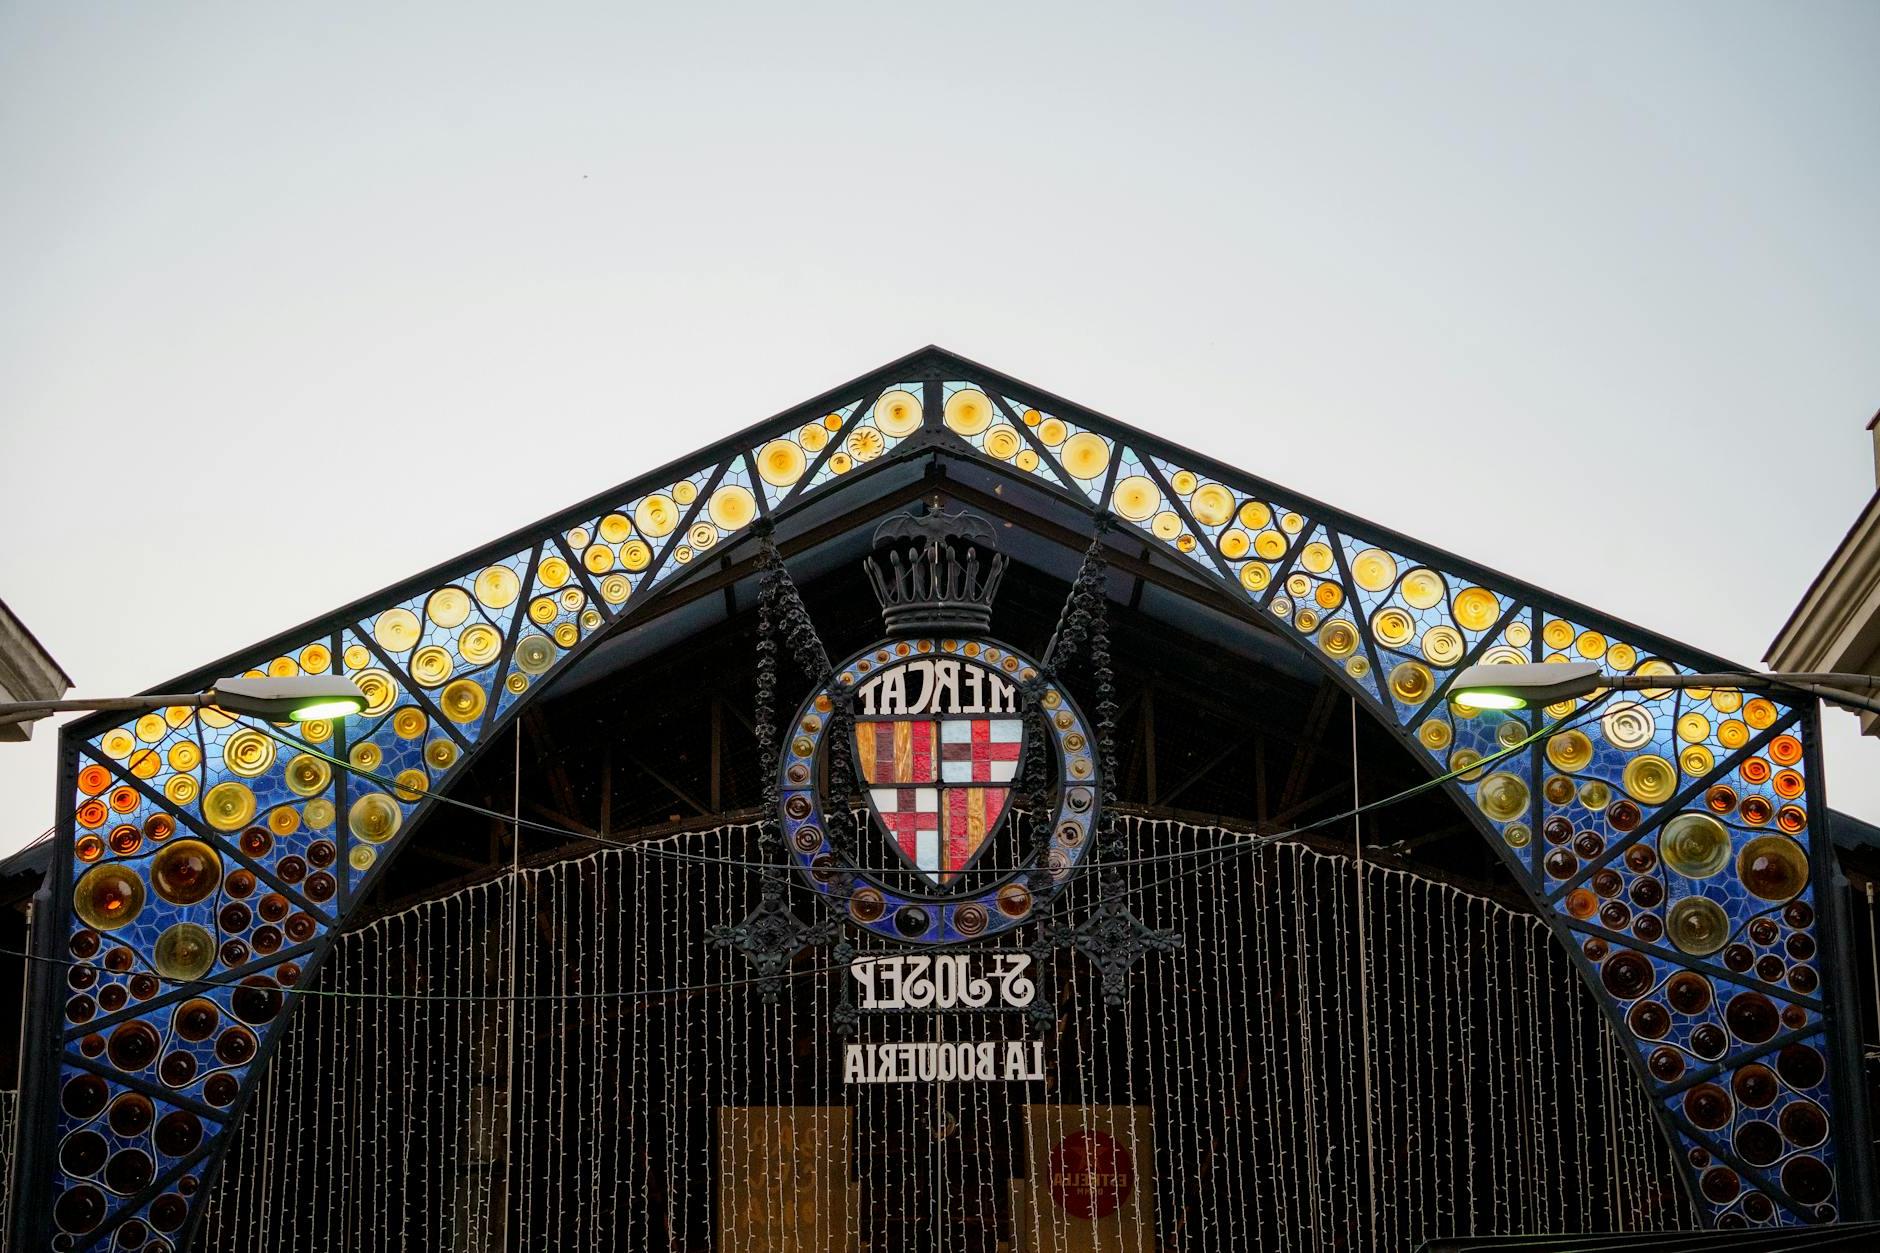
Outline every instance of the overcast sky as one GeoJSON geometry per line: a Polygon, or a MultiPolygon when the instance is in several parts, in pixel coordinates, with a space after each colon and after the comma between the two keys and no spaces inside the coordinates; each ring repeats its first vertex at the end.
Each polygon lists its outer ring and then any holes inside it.
{"type": "MultiPolygon", "coordinates": [[[[0,3],[0,592],[90,695],[141,690],[446,558],[931,341],[1313,495],[1700,647],[1755,662],[1875,485],[1865,423],[1880,403],[1880,4],[1863,3],[1270,6],[944,5],[228,5],[0,3]]],[[[26,842],[52,822],[55,734],[43,724],[30,746],[0,745],[0,849],[26,842]]],[[[1829,802],[1880,821],[1880,747],[1832,715],[1829,802]]]]}

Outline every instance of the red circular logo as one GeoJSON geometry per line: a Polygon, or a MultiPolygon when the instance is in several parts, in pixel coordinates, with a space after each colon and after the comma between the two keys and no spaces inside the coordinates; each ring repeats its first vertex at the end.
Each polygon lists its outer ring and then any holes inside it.
{"type": "Polygon", "coordinates": [[[1061,1209],[1083,1219],[1103,1218],[1115,1213],[1133,1193],[1135,1174],[1132,1153],[1111,1136],[1101,1131],[1081,1131],[1065,1136],[1049,1155],[1049,1181],[1052,1198],[1061,1209]]]}

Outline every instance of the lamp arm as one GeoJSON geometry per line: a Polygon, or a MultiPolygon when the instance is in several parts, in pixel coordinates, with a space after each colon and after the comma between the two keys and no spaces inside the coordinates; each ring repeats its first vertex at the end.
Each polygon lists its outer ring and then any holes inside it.
{"type": "Polygon", "coordinates": [[[1821,699],[1843,708],[1880,714],[1880,698],[1848,690],[1852,687],[1869,691],[1880,689],[1880,676],[1846,672],[1760,673],[1746,671],[1720,673],[1675,675],[1644,675],[1640,674],[1605,676],[1601,685],[1616,690],[1683,689],[1698,687],[1755,690],[1793,690],[1821,699]]]}
{"type": "Polygon", "coordinates": [[[0,702],[0,726],[32,720],[60,712],[75,711],[101,712],[147,710],[171,706],[199,707],[208,702],[204,693],[160,694],[122,698],[10,702],[0,702]]]}

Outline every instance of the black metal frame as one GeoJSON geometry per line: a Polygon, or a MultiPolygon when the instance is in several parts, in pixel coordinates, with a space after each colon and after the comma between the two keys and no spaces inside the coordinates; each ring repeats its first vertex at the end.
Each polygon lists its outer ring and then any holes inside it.
{"type": "MultiPolygon", "coordinates": [[[[475,762],[548,680],[609,635],[646,620],[667,594],[712,568],[705,560],[661,576],[655,587],[619,606],[609,605],[564,542],[564,534],[639,496],[714,466],[713,475],[656,555],[647,575],[661,571],[728,466],[741,463],[751,474],[759,519],[773,526],[892,467],[923,458],[958,459],[1043,493],[1101,524],[1126,446],[1133,449],[1199,543],[1188,561],[1164,554],[1185,575],[1222,587],[1247,621],[1272,630],[1269,607],[1314,531],[1324,529],[1344,584],[1350,585],[1341,538],[1350,536],[1495,591],[1513,603],[1472,652],[1479,653],[1507,621],[1526,615],[1538,657],[1543,613],[1567,619],[1700,671],[1731,668],[1712,656],[1295,493],[938,348],[929,346],[706,447],[316,619],[150,690],[194,690],[317,640],[329,643],[337,662],[347,631],[367,641],[372,616],[497,561],[527,552],[521,599],[527,601],[536,567],[549,550],[566,559],[604,624],[564,653],[534,687],[499,713],[502,679],[514,664],[510,650],[498,657],[490,704],[451,770],[454,775],[475,762]],[[774,506],[758,481],[753,454],[765,441],[848,405],[859,419],[886,386],[917,381],[923,385],[923,426],[878,459],[811,488],[812,481],[841,443],[838,432],[774,506]],[[1261,595],[1250,599],[1151,458],[1158,458],[1305,517],[1261,595]],[[1051,473],[1026,473],[977,451],[941,423],[942,383],[965,380],[983,388],[1051,473]],[[1097,504],[1082,493],[1008,402],[1024,403],[1108,438],[1113,448],[1097,504]]],[[[1847,907],[1836,886],[1822,783],[1817,712],[1812,705],[1794,711],[1766,733],[1799,726],[1806,747],[1811,867],[1819,909],[1822,1029],[1829,1037],[1838,1202],[1846,1218],[1869,1217],[1871,1168],[1855,1044],[1842,1032],[1839,1006],[1847,1000],[1847,907]]],[[[48,880],[42,924],[33,933],[38,962],[28,986],[34,1028],[47,1039],[65,1037],[55,971],[71,927],[77,763],[85,742],[123,719],[101,714],[62,728],[58,807],[61,837],[48,880]]],[[[28,1055],[15,1166],[15,1248],[35,1247],[50,1230],[60,1050],[41,1049],[28,1055]]],[[[1624,1032],[1624,1010],[1605,991],[1574,937],[1592,933],[1561,918],[1537,886],[1538,839],[1524,858],[1514,855],[1459,785],[1443,785],[1523,883],[1591,986],[1609,1020],[1624,1032]]],[[[1446,696],[1445,680],[1407,720],[1290,628],[1280,631],[1352,697],[1361,697],[1415,756],[1424,756],[1413,730],[1446,696]]],[[[331,902],[333,923],[306,946],[305,979],[315,975],[336,934],[431,807],[426,800],[363,881],[331,902]]],[[[223,1124],[225,1134],[240,1119],[291,1015],[291,1006],[267,1030],[223,1124]]],[[[207,1164],[197,1196],[204,1195],[229,1137],[211,1132],[194,1154],[165,1173],[168,1178],[207,1164]]],[[[1377,679],[1384,656],[1363,613],[1352,614],[1377,679]]],[[[90,1247],[117,1219],[157,1193],[155,1184],[74,1247],[90,1247]]],[[[1665,1133],[1690,1129],[1653,1100],[1665,1133]]],[[[336,809],[346,812],[347,771],[335,771],[336,809]]],[[[1538,794],[1540,748],[1530,749],[1529,781],[1538,794]]],[[[518,602],[505,645],[512,651],[525,607],[518,602]]],[[[1636,1072],[1656,1096],[1636,1049],[1626,1049],[1636,1072]]],[[[179,1237],[186,1242],[201,1214],[195,1202],[179,1237]]],[[[342,725],[334,745],[342,757],[348,745],[342,725]]],[[[1776,1047],[1765,1043],[1735,1060],[1776,1047]]]]}

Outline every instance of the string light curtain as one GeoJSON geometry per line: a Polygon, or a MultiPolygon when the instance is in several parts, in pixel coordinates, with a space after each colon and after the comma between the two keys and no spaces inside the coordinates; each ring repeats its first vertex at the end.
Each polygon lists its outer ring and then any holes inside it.
{"type": "MultiPolygon", "coordinates": [[[[1109,1008],[1078,958],[1038,973],[1053,1022],[987,1012],[862,1013],[856,1040],[874,1044],[1007,1039],[1042,1041],[1045,1077],[1037,1081],[845,1085],[835,1014],[851,979],[822,948],[806,955],[783,996],[767,1003],[736,953],[709,941],[709,928],[744,916],[757,890],[750,869],[610,850],[511,873],[377,920],[343,938],[289,1034],[210,1198],[198,1247],[215,1250],[878,1249],[986,1250],[1408,1248],[1431,1236],[1524,1231],[1635,1231],[1696,1225],[1648,1101],[1577,975],[1536,917],[1442,884],[1286,842],[1230,854],[1129,864],[1126,882],[1148,925],[1180,929],[1183,947],[1148,959],[1123,1007],[1109,1008]],[[1084,1221],[1039,1171],[1041,1143],[1063,1143],[1104,1118],[1146,1225],[1136,1237],[1084,1221]],[[1367,1047],[1373,1077],[1368,1107],[1360,1077],[1367,1047]]],[[[1130,818],[1132,858],[1216,848],[1245,833],[1130,818]]],[[[674,846],[735,862],[756,849],[755,827],[728,826],[676,838],[674,846]]]]}

